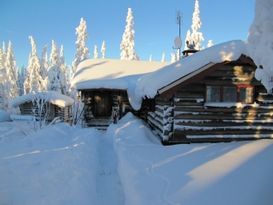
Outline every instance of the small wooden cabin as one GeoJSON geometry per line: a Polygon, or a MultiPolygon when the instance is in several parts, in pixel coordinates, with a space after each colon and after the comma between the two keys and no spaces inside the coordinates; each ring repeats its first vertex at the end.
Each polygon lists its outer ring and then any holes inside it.
{"type": "Polygon", "coordinates": [[[147,122],[162,140],[164,144],[199,142],[211,142],[261,138],[265,137],[270,139],[273,135],[273,96],[266,94],[266,88],[254,78],[256,67],[253,61],[245,55],[241,55],[240,59],[233,61],[226,61],[219,63],[209,63],[178,79],[159,89],[157,94],[154,99],[154,109],[147,113],[147,122]]]}
{"type": "Polygon", "coordinates": [[[153,72],[167,65],[167,63],[153,62],[133,61],[106,59],[91,59],[83,62],[79,65],[72,81],[72,85],[79,91],[81,99],[84,105],[82,114],[83,122],[83,126],[96,127],[99,129],[106,129],[109,124],[117,121],[129,111],[137,114],[138,112],[132,108],[128,92],[134,91],[137,80],[142,76],[150,72],[153,72]]]}
{"type": "Polygon", "coordinates": [[[34,116],[36,120],[42,119],[48,122],[50,122],[57,118],[64,122],[71,122],[72,118],[72,114],[71,110],[74,100],[71,98],[53,91],[50,91],[46,92],[41,92],[33,94],[29,94],[17,97],[17,98],[12,101],[12,106],[15,107],[19,107],[21,115],[23,115],[34,116]]]}

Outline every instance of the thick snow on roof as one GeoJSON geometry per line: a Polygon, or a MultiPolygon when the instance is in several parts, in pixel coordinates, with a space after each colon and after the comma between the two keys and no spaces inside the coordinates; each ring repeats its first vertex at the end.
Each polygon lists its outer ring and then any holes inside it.
{"type": "Polygon", "coordinates": [[[72,105],[74,102],[75,101],[71,98],[54,91],[44,91],[46,92],[32,93],[25,95],[20,96],[14,99],[11,103],[12,107],[16,107],[26,102],[30,102],[36,99],[42,99],[60,107],[64,107],[72,105]]]}
{"type": "Polygon", "coordinates": [[[126,89],[130,88],[131,84],[136,82],[138,78],[144,74],[157,70],[169,64],[168,63],[156,62],[134,61],[121,60],[107,59],[89,59],[80,63],[73,78],[72,82],[72,86],[76,87],[77,90],[98,88],[121,89],[126,89]]]}
{"type": "Polygon", "coordinates": [[[140,78],[137,84],[135,92],[135,102],[134,107],[138,109],[141,104],[142,98],[145,96],[152,98],[156,95],[158,90],[171,83],[187,75],[192,73],[210,63],[220,63],[226,61],[232,61],[236,60],[243,54],[247,54],[246,47],[246,43],[240,40],[235,40],[213,46],[198,52],[188,57],[186,57],[179,61],[165,67],[157,71],[150,74],[144,76],[140,78]]]}

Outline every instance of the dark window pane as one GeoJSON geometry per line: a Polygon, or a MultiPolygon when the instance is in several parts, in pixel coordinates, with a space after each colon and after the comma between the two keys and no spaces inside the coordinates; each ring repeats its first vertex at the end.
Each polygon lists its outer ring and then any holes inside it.
{"type": "Polygon", "coordinates": [[[223,102],[237,102],[237,92],[236,87],[223,87],[223,102]]]}
{"type": "Polygon", "coordinates": [[[220,86],[207,86],[207,97],[206,95],[207,102],[220,102],[220,86]]]}

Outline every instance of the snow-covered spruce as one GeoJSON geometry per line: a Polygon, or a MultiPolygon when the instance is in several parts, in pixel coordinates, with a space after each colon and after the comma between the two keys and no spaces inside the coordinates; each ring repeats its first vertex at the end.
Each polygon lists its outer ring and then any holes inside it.
{"type": "Polygon", "coordinates": [[[273,88],[273,47],[273,17],[272,13],[273,9],[273,0],[256,0],[255,18],[251,26],[249,31],[248,44],[248,53],[253,59],[255,63],[259,68],[256,70],[255,77],[263,83],[269,93],[271,93],[273,88]]]}
{"type": "Polygon", "coordinates": [[[31,47],[31,52],[29,56],[29,60],[26,73],[26,78],[24,82],[24,92],[25,94],[38,92],[43,91],[46,89],[45,81],[43,79],[41,75],[41,68],[40,61],[38,57],[36,48],[36,44],[32,36],[30,36],[29,39],[30,39],[31,47]]]}
{"type": "Polygon", "coordinates": [[[80,62],[84,60],[89,58],[89,50],[87,47],[87,37],[88,39],[87,26],[86,21],[82,18],[81,18],[79,26],[76,29],[76,33],[77,39],[75,45],[76,43],[76,52],[74,60],[72,64],[72,72],[75,73],[77,66],[80,62]]]}
{"type": "Polygon", "coordinates": [[[105,41],[102,42],[101,51],[101,57],[104,59],[106,56],[106,45],[105,41]]]}
{"type": "Polygon", "coordinates": [[[98,48],[96,44],[94,47],[93,57],[94,59],[98,59],[99,57],[98,48]]]}
{"type": "Polygon", "coordinates": [[[131,8],[128,8],[128,11],[126,19],[126,24],[125,29],[123,34],[122,39],[120,46],[121,53],[120,54],[120,59],[123,60],[139,60],[139,58],[136,53],[135,48],[135,41],[134,20],[133,14],[131,8]]]}
{"type": "Polygon", "coordinates": [[[192,20],[191,31],[189,29],[187,32],[185,42],[185,50],[190,48],[193,47],[193,49],[197,50],[201,50],[202,48],[202,43],[204,40],[203,33],[201,32],[200,31],[202,23],[200,18],[199,1],[200,0],[195,0],[195,4],[194,9],[192,20]]]}
{"type": "Polygon", "coordinates": [[[65,94],[67,93],[67,87],[66,72],[66,68],[64,60],[63,47],[62,45],[61,49],[61,53],[59,50],[55,42],[55,41],[52,40],[52,48],[50,56],[50,62],[48,72],[47,85],[47,89],[50,90],[56,91],[60,93],[65,94]]]}

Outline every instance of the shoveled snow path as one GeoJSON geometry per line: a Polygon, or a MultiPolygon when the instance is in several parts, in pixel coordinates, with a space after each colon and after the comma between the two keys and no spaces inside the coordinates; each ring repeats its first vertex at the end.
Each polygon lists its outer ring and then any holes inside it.
{"type": "Polygon", "coordinates": [[[117,169],[117,157],[113,145],[113,136],[107,135],[107,133],[102,133],[98,140],[97,152],[98,163],[96,180],[97,198],[100,205],[109,205],[109,201],[113,205],[120,205],[124,204],[124,196],[123,189],[120,182],[120,178],[117,169]]]}

